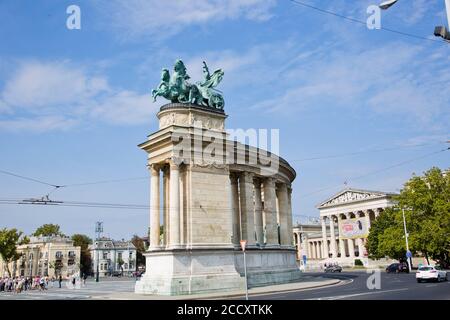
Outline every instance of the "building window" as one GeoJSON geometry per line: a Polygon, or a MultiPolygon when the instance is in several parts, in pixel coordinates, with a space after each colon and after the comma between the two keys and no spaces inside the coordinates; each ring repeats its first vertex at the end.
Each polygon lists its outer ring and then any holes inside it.
{"type": "Polygon", "coordinates": [[[104,260],[108,259],[108,252],[103,252],[103,259],[106,259],[104,260]]]}
{"type": "Polygon", "coordinates": [[[70,258],[74,258],[75,256],[75,252],[74,251],[70,251],[69,250],[68,255],[70,258]]]}
{"type": "Polygon", "coordinates": [[[121,260],[122,260],[122,252],[118,252],[118,259],[121,260]]]}
{"type": "Polygon", "coordinates": [[[63,255],[64,254],[60,251],[57,251],[55,255],[56,259],[62,259],[63,255]]]}

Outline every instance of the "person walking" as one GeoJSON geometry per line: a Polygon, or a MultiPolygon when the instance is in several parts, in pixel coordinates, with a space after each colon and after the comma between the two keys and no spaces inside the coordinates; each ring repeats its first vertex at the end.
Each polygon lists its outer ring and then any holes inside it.
{"type": "Polygon", "coordinates": [[[59,284],[59,288],[61,288],[62,279],[62,275],[60,273],[58,280],[59,284]]]}

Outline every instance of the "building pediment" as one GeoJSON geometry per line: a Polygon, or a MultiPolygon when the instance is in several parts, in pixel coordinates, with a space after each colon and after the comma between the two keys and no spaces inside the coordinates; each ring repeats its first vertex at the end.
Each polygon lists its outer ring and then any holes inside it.
{"type": "Polygon", "coordinates": [[[387,197],[393,195],[392,193],[388,193],[375,191],[361,190],[351,189],[347,189],[342,191],[325,201],[318,205],[317,208],[321,209],[322,208],[336,206],[350,203],[354,202],[358,202],[366,200],[377,199],[387,197]]]}

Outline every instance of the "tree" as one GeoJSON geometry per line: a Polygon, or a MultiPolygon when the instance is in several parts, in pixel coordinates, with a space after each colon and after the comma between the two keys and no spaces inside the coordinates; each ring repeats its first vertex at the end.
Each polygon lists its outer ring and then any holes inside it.
{"type": "Polygon", "coordinates": [[[386,208],[385,211],[381,212],[377,219],[371,222],[370,231],[367,240],[366,248],[367,248],[369,258],[374,259],[379,259],[383,258],[387,255],[385,251],[380,250],[379,245],[381,237],[387,229],[393,225],[394,221],[394,210],[391,208],[386,208]]]}
{"type": "Polygon", "coordinates": [[[4,262],[9,276],[12,276],[9,266],[10,263],[18,260],[21,256],[21,254],[17,252],[17,245],[23,244],[23,239],[21,239],[22,233],[16,229],[8,229],[4,228],[0,230],[0,255],[4,262]]]}
{"type": "Polygon", "coordinates": [[[404,209],[407,228],[409,236],[409,250],[414,253],[421,252],[426,258],[430,257],[448,266],[450,262],[450,174],[443,174],[440,169],[435,167],[425,172],[423,176],[413,176],[404,186],[399,195],[393,198],[397,205],[384,211],[372,224],[369,235],[367,248],[370,257],[379,258],[386,256],[399,259],[405,257],[406,250],[404,232],[402,208],[404,209]]]}
{"type": "Polygon", "coordinates": [[[56,224],[45,224],[36,229],[36,230],[33,234],[33,236],[64,236],[64,235],[60,230],[60,226],[56,224]]]}
{"type": "Polygon", "coordinates": [[[145,265],[145,258],[143,255],[143,254],[146,250],[144,241],[137,235],[133,235],[131,241],[136,248],[136,252],[137,266],[142,265],[140,266],[145,265]]]}
{"type": "Polygon", "coordinates": [[[409,239],[412,250],[422,252],[426,258],[430,257],[446,265],[450,265],[450,173],[445,174],[438,168],[434,167],[425,172],[423,176],[414,176],[406,183],[397,200],[399,209],[404,207],[408,231],[410,235],[409,239]]]}
{"type": "Polygon", "coordinates": [[[88,235],[78,234],[74,234],[71,238],[74,243],[74,246],[78,246],[81,247],[80,252],[80,271],[85,274],[90,274],[91,272],[92,262],[91,255],[89,249],[89,245],[92,244],[92,239],[87,236],[88,235]]]}

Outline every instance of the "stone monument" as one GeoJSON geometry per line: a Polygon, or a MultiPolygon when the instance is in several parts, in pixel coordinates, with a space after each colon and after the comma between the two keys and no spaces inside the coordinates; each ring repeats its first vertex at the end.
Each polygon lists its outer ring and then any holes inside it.
{"type": "Polygon", "coordinates": [[[249,287],[284,283],[298,280],[301,275],[296,263],[296,253],[293,243],[291,201],[291,184],[296,175],[295,170],[282,158],[264,150],[229,139],[229,135],[225,129],[224,98],[216,88],[225,73],[219,69],[211,75],[205,62],[203,68],[204,80],[195,84],[189,84],[185,66],[181,60],[177,60],[171,77],[167,69],[163,69],[161,82],[157,89],[152,91],[153,97],[162,96],[172,102],[161,107],[157,115],[159,122],[159,130],[149,135],[147,140],[138,146],[148,154],[148,167],[151,173],[150,216],[150,246],[146,254],[146,272],[136,284],[134,292],[144,294],[173,295],[217,292],[245,289],[243,256],[240,246],[240,240],[247,240],[247,270],[249,287]],[[160,226],[164,231],[160,235],[160,226]]]}

